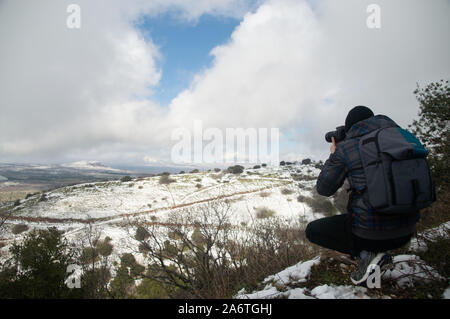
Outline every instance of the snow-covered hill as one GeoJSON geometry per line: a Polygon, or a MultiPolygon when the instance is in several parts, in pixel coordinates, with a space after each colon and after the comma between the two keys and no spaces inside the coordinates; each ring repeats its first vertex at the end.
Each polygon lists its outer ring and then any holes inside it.
{"type": "MultiPolygon", "coordinates": [[[[130,234],[129,226],[133,221],[166,223],[170,213],[197,206],[216,199],[225,200],[230,203],[232,214],[229,221],[238,227],[244,223],[251,223],[259,209],[264,208],[274,212],[273,218],[296,218],[300,216],[307,222],[322,216],[320,212],[314,212],[306,203],[296,200],[299,195],[310,196],[316,177],[320,171],[312,165],[296,165],[298,166],[272,167],[246,170],[243,174],[237,175],[226,172],[205,172],[171,175],[172,184],[159,184],[159,176],[144,178],[136,178],[128,182],[114,181],[81,184],[61,188],[41,194],[37,194],[21,201],[19,205],[13,209],[13,213],[0,235],[0,241],[6,245],[1,250],[6,253],[8,244],[23,237],[27,232],[14,234],[12,230],[15,224],[27,224],[30,229],[43,229],[53,226],[64,232],[69,239],[79,237],[89,223],[105,236],[109,236],[114,246],[114,254],[119,255],[130,251],[129,247],[137,247],[138,243],[130,234]],[[307,177],[306,180],[293,180],[295,174],[307,177]]],[[[84,162],[78,165],[92,165],[84,162]]]]}
{"type": "Polygon", "coordinates": [[[109,167],[106,165],[98,161],[80,161],[76,162],[68,163],[65,164],[61,164],[61,167],[78,169],[89,170],[104,170],[111,171],[120,172],[120,170],[109,167]]]}
{"type": "MultiPolygon", "coordinates": [[[[57,227],[70,241],[76,241],[83,237],[88,227],[92,228],[104,238],[109,237],[113,247],[112,260],[118,261],[122,254],[132,252],[138,261],[144,263],[143,255],[138,251],[139,242],[134,238],[136,228],[134,222],[150,224],[166,225],[171,222],[169,217],[174,214],[182,214],[185,209],[194,209],[206,203],[216,200],[226,201],[230,206],[230,224],[237,229],[244,229],[243,225],[249,225],[258,219],[257,215],[262,209],[270,213],[268,218],[287,220],[300,219],[305,223],[319,218],[330,213],[321,211],[316,206],[313,210],[308,199],[314,197],[313,189],[320,170],[312,165],[293,165],[281,167],[264,167],[257,169],[246,169],[243,174],[235,175],[225,171],[217,172],[212,171],[195,173],[170,175],[171,184],[160,183],[160,177],[135,178],[130,181],[113,181],[82,184],[60,188],[49,192],[37,194],[21,201],[13,209],[12,214],[0,233],[0,259],[7,258],[9,245],[15,241],[20,241],[30,230],[57,227]],[[20,224],[28,225],[28,230],[15,234],[14,227],[20,224]]],[[[313,268],[331,260],[326,257],[318,256],[310,260],[305,260],[265,279],[258,290],[252,291],[241,290],[234,298],[393,298],[389,295],[381,296],[366,288],[343,285],[317,284],[314,288],[307,284],[313,268]]],[[[414,284],[415,279],[427,280],[419,275],[417,265],[424,264],[415,253],[427,249],[416,240],[411,241],[411,254],[395,256],[395,268],[384,275],[383,279],[398,280],[400,285],[414,284]]],[[[430,231],[425,235],[431,238],[437,233],[450,229],[450,222],[438,229],[430,231]]],[[[71,164],[80,167],[95,167],[100,164],[83,162],[71,164]]],[[[338,263],[338,267],[347,270],[352,266],[338,263]]],[[[449,298],[450,292],[448,288],[443,297],[449,298]]],[[[428,273],[434,273],[431,267],[428,273]]]]}

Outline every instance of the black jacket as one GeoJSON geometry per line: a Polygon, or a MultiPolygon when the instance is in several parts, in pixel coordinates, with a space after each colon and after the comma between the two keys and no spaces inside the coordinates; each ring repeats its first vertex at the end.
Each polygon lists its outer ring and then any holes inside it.
{"type": "Polygon", "coordinates": [[[367,193],[363,192],[361,195],[358,191],[364,190],[366,186],[366,180],[362,166],[361,160],[358,147],[360,138],[366,134],[383,127],[397,126],[396,123],[386,116],[378,115],[357,123],[348,131],[345,140],[338,144],[335,153],[330,155],[329,159],[325,163],[323,168],[318,178],[316,186],[318,193],[324,196],[331,196],[341,187],[347,178],[352,190],[348,207],[352,214],[352,232],[359,237],[370,239],[379,240],[395,238],[406,236],[415,232],[415,227],[420,215],[418,210],[409,214],[395,215],[378,214],[371,208],[366,199],[367,193]]]}

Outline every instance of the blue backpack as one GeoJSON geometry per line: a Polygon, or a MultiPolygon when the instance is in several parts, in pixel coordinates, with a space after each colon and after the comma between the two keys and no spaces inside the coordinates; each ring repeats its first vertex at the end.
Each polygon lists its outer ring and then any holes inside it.
{"type": "Polygon", "coordinates": [[[368,202],[375,212],[390,214],[402,214],[416,211],[430,206],[436,199],[434,186],[431,177],[429,165],[427,160],[428,152],[413,134],[399,127],[389,127],[376,130],[362,137],[359,142],[359,150],[366,179],[365,197],[368,202]]]}

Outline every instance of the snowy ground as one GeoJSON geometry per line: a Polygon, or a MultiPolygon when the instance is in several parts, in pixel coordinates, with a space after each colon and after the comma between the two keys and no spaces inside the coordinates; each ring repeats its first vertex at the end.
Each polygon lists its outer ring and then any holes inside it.
{"type": "MultiPolygon", "coordinates": [[[[144,261],[137,248],[139,244],[134,238],[135,228],[129,224],[134,220],[163,223],[167,222],[170,215],[218,199],[227,200],[230,204],[232,214],[230,220],[231,224],[237,227],[254,221],[259,208],[266,208],[275,212],[272,218],[291,219],[301,219],[306,222],[322,217],[321,212],[314,212],[306,203],[297,201],[299,195],[310,196],[319,170],[312,165],[297,165],[289,167],[268,167],[255,170],[251,169],[240,175],[211,172],[171,175],[175,182],[167,185],[161,185],[158,177],[144,178],[126,182],[116,181],[84,184],[61,188],[47,193],[43,196],[39,194],[20,202],[0,234],[0,258],[7,258],[9,245],[15,241],[19,241],[32,229],[45,229],[53,226],[64,232],[65,236],[72,241],[82,240],[89,224],[104,238],[110,236],[113,247],[112,260],[117,260],[123,253],[132,252],[140,263],[144,261]],[[25,224],[29,227],[28,231],[15,235],[12,231],[13,225],[25,224]],[[293,180],[292,173],[307,177],[303,180],[293,180]]],[[[262,282],[260,290],[249,292],[242,290],[234,297],[243,299],[250,298],[289,298],[293,299],[310,298],[325,299],[336,298],[372,298],[373,294],[365,287],[321,285],[312,289],[300,288],[310,275],[311,267],[322,262],[319,256],[311,260],[301,262],[267,278],[262,282]]],[[[409,255],[394,256],[395,269],[385,273],[382,279],[397,279],[400,285],[413,285],[415,280],[427,280],[416,266],[423,263],[415,253],[428,249],[420,241],[412,240],[409,255]]],[[[430,240],[450,227],[450,222],[423,234],[430,240]]],[[[450,298],[450,286],[444,294],[442,298],[450,298]]],[[[433,274],[434,269],[429,269],[429,273],[433,274]]]]}
{"type": "Polygon", "coordinates": [[[14,210],[13,214],[0,234],[0,243],[5,244],[1,251],[3,257],[7,255],[9,244],[24,237],[27,232],[15,235],[12,231],[13,225],[26,224],[30,229],[45,229],[53,226],[64,232],[68,239],[75,240],[83,236],[88,225],[92,225],[103,237],[109,236],[114,247],[113,253],[117,256],[137,249],[138,243],[133,237],[134,229],[130,228],[130,222],[137,219],[141,221],[165,223],[170,214],[188,208],[194,208],[215,199],[227,200],[231,206],[230,223],[238,227],[243,224],[248,224],[255,220],[257,209],[266,208],[276,213],[270,218],[295,219],[300,217],[306,222],[322,217],[321,212],[313,212],[309,206],[297,200],[297,195],[310,196],[319,170],[312,165],[296,165],[288,167],[269,167],[257,169],[249,169],[240,175],[218,172],[205,172],[190,174],[179,174],[169,176],[176,181],[167,185],[161,185],[158,177],[135,179],[129,182],[114,181],[83,184],[61,188],[47,193],[43,196],[39,194],[22,201],[14,210]],[[311,177],[303,181],[294,181],[291,174],[296,174],[311,177]]]}
{"type": "MultiPolygon", "coordinates": [[[[311,260],[301,262],[267,278],[261,283],[263,289],[251,292],[246,292],[244,288],[234,297],[237,299],[273,299],[277,298],[300,299],[369,299],[374,298],[374,294],[367,287],[327,285],[321,285],[312,289],[302,288],[298,288],[299,284],[306,282],[310,275],[312,265],[318,265],[321,261],[321,257],[318,256],[311,260]]],[[[419,281],[425,282],[431,278],[437,278],[444,279],[431,267],[427,265],[417,256],[413,253],[426,250],[426,247],[417,244],[417,240],[412,240],[409,250],[412,254],[410,255],[404,255],[394,256],[394,269],[386,271],[381,278],[381,283],[384,280],[395,280],[400,287],[410,287],[419,281]]],[[[438,227],[423,233],[431,240],[444,233],[444,231],[450,229],[450,221],[438,227]]],[[[450,299],[450,285],[441,296],[445,299],[450,299]]],[[[382,296],[381,298],[389,299],[391,296],[382,296]]]]}

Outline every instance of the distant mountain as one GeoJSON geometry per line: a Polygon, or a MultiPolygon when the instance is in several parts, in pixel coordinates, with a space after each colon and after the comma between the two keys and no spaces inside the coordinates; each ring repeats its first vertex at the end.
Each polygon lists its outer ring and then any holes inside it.
{"type": "Polygon", "coordinates": [[[101,170],[118,171],[122,171],[119,169],[112,168],[98,161],[79,161],[77,162],[69,163],[65,164],[61,164],[61,167],[77,169],[86,170],[101,170]]]}
{"type": "Polygon", "coordinates": [[[81,161],[67,164],[52,164],[48,165],[34,164],[0,164],[0,192],[27,191],[46,190],[69,185],[90,182],[96,182],[110,180],[117,180],[124,176],[128,175],[132,176],[137,174],[130,171],[113,168],[107,166],[97,161],[81,161]]]}

